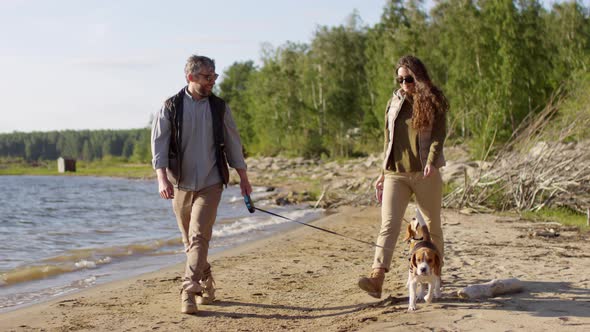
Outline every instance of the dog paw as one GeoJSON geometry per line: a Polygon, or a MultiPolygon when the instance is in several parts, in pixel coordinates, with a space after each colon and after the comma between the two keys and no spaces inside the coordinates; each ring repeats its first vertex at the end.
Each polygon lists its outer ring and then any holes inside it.
{"type": "Polygon", "coordinates": [[[434,295],[433,297],[433,294],[429,293],[424,297],[426,298],[424,298],[426,303],[431,303],[433,299],[434,295]]]}
{"type": "Polygon", "coordinates": [[[439,289],[438,291],[435,291],[434,294],[434,298],[438,298],[437,299],[442,297],[442,293],[439,289]]]}
{"type": "Polygon", "coordinates": [[[416,297],[418,300],[422,300],[425,299],[425,292],[422,288],[417,294],[416,297]]]}

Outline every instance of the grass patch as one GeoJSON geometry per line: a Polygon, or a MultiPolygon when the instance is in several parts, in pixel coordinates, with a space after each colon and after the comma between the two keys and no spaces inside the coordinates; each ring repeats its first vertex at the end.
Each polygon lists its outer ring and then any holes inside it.
{"type": "Polygon", "coordinates": [[[85,162],[78,162],[76,175],[99,176],[121,177],[128,178],[151,178],[155,176],[155,173],[150,164],[144,164],[130,163],[118,160],[109,160],[105,161],[85,162]]]}
{"type": "Polygon", "coordinates": [[[42,161],[33,163],[17,162],[4,163],[0,169],[0,175],[52,175],[85,176],[95,176],[116,177],[140,179],[147,178],[153,178],[155,174],[150,164],[130,163],[122,159],[112,159],[89,162],[81,161],[77,161],[76,166],[76,172],[59,173],[57,170],[57,161],[42,161]]]}
{"type": "Polygon", "coordinates": [[[307,192],[310,196],[310,200],[317,200],[321,194],[323,190],[322,181],[319,179],[311,179],[311,177],[307,176],[288,177],[284,176],[276,176],[271,179],[271,182],[262,181],[261,183],[257,183],[257,185],[269,186],[288,187],[293,191],[300,192],[307,192]]]}
{"type": "Polygon", "coordinates": [[[522,217],[535,221],[550,222],[557,222],[563,225],[574,226],[578,226],[581,230],[586,231],[590,228],[587,225],[587,216],[567,208],[545,208],[535,212],[527,211],[522,212],[522,217]]]}

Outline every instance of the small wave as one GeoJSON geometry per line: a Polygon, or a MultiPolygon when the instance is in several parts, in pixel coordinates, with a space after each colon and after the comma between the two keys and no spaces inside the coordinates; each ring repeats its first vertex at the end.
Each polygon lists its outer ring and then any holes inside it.
{"type": "MultiPolygon", "coordinates": [[[[236,221],[222,225],[213,231],[213,237],[229,237],[261,230],[269,226],[287,223],[289,222],[288,220],[276,217],[270,217],[265,214],[261,214],[254,217],[249,217],[238,219],[236,221]]],[[[307,217],[310,215],[316,215],[324,210],[315,210],[305,209],[303,210],[294,210],[282,212],[281,214],[286,217],[295,220],[305,222],[307,217]]]]}
{"type": "Polygon", "coordinates": [[[22,225],[35,225],[36,223],[34,221],[21,219],[19,220],[17,220],[16,223],[22,225]]]}
{"type": "Polygon", "coordinates": [[[46,234],[52,236],[71,236],[76,233],[71,232],[61,231],[51,231],[46,233],[46,234]]]}
{"type": "Polygon", "coordinates": [[[100,248],[82,249],[72,250],[62,255],[43,260],[43,262],[75,262],[80,260],[93,258],[98,259],[106,257],[116,258],[121,257],[152,252],[164,247],[182,244],[181,240],[178,238],[173,239],[157,240],[147,243],[137,243],[128,245],[100,248]]]}
{"type": "Polygon", "coordinates": [[[93,285],[95,284],[97,279],[96,276],[91,276],[82,280],[79,280],[72,282],[71,286],[73,286],[77,288],[82,288],[93,285]]]}
{"type": "Polygon", "coordinates": [[[246,233],[263,229],[265,226],[280,224],[286,222],[272,219],[268,219],[262,220],[259,218],[252,218],[244,218],[229,224],[226,224],[213,231],[213,237],[228,237],[246,233]]]}
{"type": "Polygon", "coordinates": [[[184,249],[178,249],[180,250],[168,251],[159,251],[148,254],[151,256],[165,256],[172,255],[181,254],[185,253],[184,249]]]}
{"type": "MultiPolygon", "coordinates": [[[[255,187],[253,192],[252,192],[250,196],[252,200],[256,202],[260,199],[267,197],[273,194],[274,194],[274,190],[269,190],[269,188],[267,187],[255,187]]],[[[244,198],[240,195],[233,195],[228,198],[228,202],[231,203],[243,202],[244,198]]]]}
{"type": "Polygon", "coordinates": [[[66,265],[48,265],[30,266],[14,269],[0,275],[0,278],[3,282],[3,286],[29,281],[41,279],[65,273],[71,272],[76,270],[75,264],[68,264],[66,265]]]}
{"type": "Polygon", "coordinates": [[[282,214],[284,216],[291,219],[300,221],[304,222],[310,214],[314,215],[318,215],[324,211],[323,209],[303,209],[301,210],[294,210],[288,211],[282,214]]]}
{"type": "Polygon", "coordinates": [[[93,231],[94,233],[99,234],[109,234],[114,233],[117,231],[113,230],[97,229],[93,231]]]}
{"type": "Polygon", "coordinates": [[[242,201],[243,199],[243,197],[239,196],[232,196],[228,199],[229,203],[235,203],[239,201],[242,201]]]}
{"type": "Polygon", "coordinates": [[[37,280],[85,269],[94,269],[101,265],[109,264],[116,258],[140,254],[157,255],[157,251],[162,248],[168,246],[176,246],[182,243],[180,239],[169,239],[165,240],[158,240],[143,244],[135,244],[105,248],[100,248],[73,250],[65,254],[43,260],[42,264],[19,267],[2,273],[0,273],[0,286],[6,286],[29,281],[37,280]]]}
{"type": "Polygon", "coordinates": [[[80,260],[82,261],[77,262],[74,264],[76,268],[80,269],[81,268],[96,268],[96,262],[84,260],[80,260]]]}

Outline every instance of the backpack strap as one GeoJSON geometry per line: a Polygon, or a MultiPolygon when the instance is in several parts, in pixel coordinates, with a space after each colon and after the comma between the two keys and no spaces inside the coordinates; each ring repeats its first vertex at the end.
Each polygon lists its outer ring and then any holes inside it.
{"type": "Polygon", "coordinates": [[[186,93],[186,87],[185,87],[165,102],[165,110],[169,113],[171,124],[171,129],[168,155],[169,159],[169,168],[172,172],[171,177],[173,179],[173,183],[178,184],[180,181],[181,174],[182,156],[181,150],[182,144],[182,133],[183,113],[184,97],[186,93]]]}
{"type": "Polygon", "coordinates": [[[229,179],[229,171],[225,151],[224,128],[224,120],[226,105],[224,100],[212,94],[209,97],[210,109],[212,113],[214,139],[216,155],[216,163],[223,183],[227,186],[229,179]]]}

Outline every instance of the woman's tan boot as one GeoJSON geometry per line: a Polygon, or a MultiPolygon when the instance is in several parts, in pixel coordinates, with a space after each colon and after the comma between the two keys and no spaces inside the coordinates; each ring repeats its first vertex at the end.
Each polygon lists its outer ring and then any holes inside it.
{"type": "Polygon", "coordinates": [[[360,278],[358,282],[358,286],[363,290],[367,292],[371,296],[377,298],[381,298],[382,290],[385,274],[385,269],[374,269],[368,277],[364,277],[360,278]]]}

